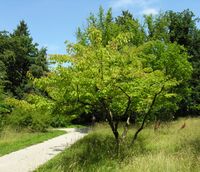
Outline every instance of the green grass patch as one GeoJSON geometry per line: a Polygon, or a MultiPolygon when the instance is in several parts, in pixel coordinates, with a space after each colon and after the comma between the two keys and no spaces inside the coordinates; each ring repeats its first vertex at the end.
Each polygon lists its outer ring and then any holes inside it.
{"type": "Polygon", "coordinates": [[[24,148],[44,141],[49,139],[63,134],[67,132],[64,131],[54,130],[43,133],[37,132],[32,133],[25,130],[20,132],[18,132],[12,129],[11,129],[8,128],[1,132],[0,137],[0,156],[7,154],[11,152],[19,150],[24,148]]]}
{"type": "Polygon", "coordinates": [[[35,171],[38,172],[95,172],[128,172],[132,171],[137,172],[175,172],[179,171],[184,172],[196,172],[200,171],[200,119],[194,119],[183,119],[173,122],[165,124],[162,124],[158,131],[154,132],[153,125],[146,128],[142,131],[134,145],[130,149],[130,142],[135,129],[130,130],[126,141],[120,144],[119,154],[117,154],[114,139],[109,128],[105,125],[97,125],[91,133],[51,160],[35,171]],[[183,129],[179,129],[185,120],[187,126],[183,129]]]}

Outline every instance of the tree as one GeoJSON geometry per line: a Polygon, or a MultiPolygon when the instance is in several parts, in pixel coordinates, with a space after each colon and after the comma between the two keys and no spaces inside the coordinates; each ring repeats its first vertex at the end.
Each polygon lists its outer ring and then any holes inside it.
{"type": "Polygon", "coordinates": [[[191,93],[191,97],[188,99],[186,99],[189,105],[190,113],[194,115],[200,115],[200,82],[199,84],[200,77],[199,79],[200,73],[200,38],[200,30],[196,30],[193,36],[192,42],[191,44],[191,48],[189,49],[190,53],[192,56],[191,60],[192,64],[194,70],[193,71],[192,77],[189,83],[191,84],[192,91],[191,93]]]}
{"type": "Polygon", "coordinates": [[[1,84],[4,83],[5,85],[6,75],[7,75],[6,70],[6,61],[8,60],[4,54],[5,53],[5,49],[9,48],[9,44],[10,42],[8,41],[9,37],[8,32],[4,31],[2,32],[0,32],[0,76],[1,84]]]}
{"type": "Polygon", "coordinates": [[[130,41],[131,44],[137,46],[143,44],[145,40],[145,34],[143,29],[140,24],[138,20],[134,18],[132,14],[128,11],[122,11],[122,12],[121,16],[116,17],[115,22],[119,29],[117,30],[119,30],[118,35],[121,32],[129,32],[133,34],[134,36],[130,41]]]}
{"type": "Polygon", "coordinates": [[[102,44],[105,46],[107,45],[110,40],[118,34],[118,29],[113,19],[111,7],[106,13],[104,13],[104,9],[100,6],[99,11],[97,15],[95,15],[91,13],[87,20],[87,25],[85,29],[78,28],[77,34],[77,41],[85,45],[90,43],[89,40],[90,40],[89,35],[89,30],[91,27],[95,27],[100,30],[103,38],[102,44]]]}
{"type": "Polygon", "coordinates": [[[27,74],[28,70],[34,77],[40,77],[45,73],[43,72],[48,71],[47,66],[46,53],[46,49],[44,49],[38,50],[37,46],[39,45],[35,43],[33,43],[33,40],[30,35],[27,24],[23,21],[20,22],[20,23],[14,31],[14,32],[10,34],[7,32],[2,32],[0,35],[0,43],[1,47],[0,52],[0,59],[4,64],[6,68],[7,81],[5,85],[5,90],[8,92],[12,93],[15,97],[20,98],[22,98],[27,90],[26,88],[29,81],[27,74]]]}
{"type": "Polygon", "coordinates": [[[77,41],[83,45],[87,45],[90,44],[89,31],[91,27],[95,27],[96,28],[101,32],[102,36],[102,45],[106,46],[107,45],[108,45],[110,40],[111,42],[113,38],[117,37],[120,33],[125,32],[123,33],[129,32],[133,34],[135,38],[131,38],[130,42],[129,43],[137,46],[144,42],[144,39],[145,35],[143,29],[140,25],[137,19],[135,19],[129,11],[122,11],[122,15],[115,18],[115,20],[113,16],[111,7],[107,12],[104,12],[104,10],[101,6],[97,15],[91,14],[90,15],[87,21],[87,27],[84,29],[78,28],[77,34],[77,41]]]}
{"type": "Polygon", "coordinates": [[[162,13],[160,13],[160,14],[156,16],[152,15],[145,15],[144,18],[145,23],[144,25],[144,29],[146,32],[146,39],[149,40],[161,40],[165,42],[170,42],[169,29],[169,23],[170,23],[167,17],[162,13]]]}
{"type": "Polygon", "coordinates": [[[178,96],[173,88],[190,77],[192,68],[190,64],[187,60],[188,56],[185,52],[184,48],[176,44],[167,44],[161,41],[150,41],[138,47],[130,46],[129,42],[133,38],[133,33],[121,33],[110,41],[106,47],[103,43],[103,36],[101,31],[94,27],[89,29],[90,45],[83,45],[80,43],[68,45],[70,55],[62,56],[54,56],[53,59],[61,64],[64,62],[70,62],[71,66],[67,67],[59,65],[55,71],[50,73],[48,77],[44,77],[35,80],[35,84],[41,89],[46,91],[47,96],[54,104],[54,109],[56,104],[61,105],[60,110],[68,114],[80,114],[81,111],[87,113],[91,112],[95,109],[99,110],[107,121],[115,138],[118,146],[121,136],[118,130],[119,118],[124,115],[129,119],[132,111],[137,112],[140,118],[143,122],[134,137],[133,143],[138,134],[143,128],[146,120],[155,112],[167,107],[165,105],[174,100],[172,104],[176,107],[176,99],[178,96]]]}
{"type": "Polygon", "coordinates": [[[200,59],[199,55],[200,47],[199,40],[200,42],[199,30],[197,27],[197,23],[199,19],[195,17],[193,12],[189,10],[185,10],[181,12],[168,11],[157,16],[145,16],[145,20],[148,40],[161,40],[167,42],[176,43],[185,47],[190,57],[189,61],[190,61],[193,67],[193,72],[191,80],[185,82],[178,86],[179,93],[183,95],[183,99],[180,103],[180,110],[176,114],[177,116],[182,115],[199,115],[199,104],[200,100],[199,93],[199,74],[200,76],[199,69],[200,59]]]}
{"type": "MultiPolygon", "coordinates": [[[[3,89],[5,78],[5,66],[1,60],[0,63],[0,109],[1,107],[1,106],[3,98],[3,89]]],[[[0,111],[1,113],[1,109],[0,111]]]]}
{"type": "Polygon", "coordinates": [[[196,27],[196,19],[193,19],[194,15],[192,11],[188,10],[184,10],[183,12],[177,12],[169,11],[165,13],[165,16],[168,18],[169,22],[169,27],[170,41],[172,42],[176,42],[181,45],[184,45],[187,49],[191,44],[193,33],[195,31],[196,27]]]}
{"type": "Polygon", "coordinates": [[[8,113],[9,112],[8,108],[5,103],[4,101],[5,97],[4,89],[5,81],[6,81],[5,78],[6,78],[5,67],[4,63],[0,60],[0,131],[1,131],[5,124],[5,113],[8,113]]]}

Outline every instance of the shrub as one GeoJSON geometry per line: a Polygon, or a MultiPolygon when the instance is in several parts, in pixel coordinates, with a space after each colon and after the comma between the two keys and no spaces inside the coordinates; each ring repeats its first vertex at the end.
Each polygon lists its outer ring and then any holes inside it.
{"type": "Polygon", "coordinates": [[[23,100],[18,100],[11,98],[12,99],[7,99],[7,102],[8,104],[13,106],[13,109],[9,116],[8,123],[9,124],[14,127],[18,130],[22,130],[23,128],[27,128],[31,131],[39,131],[44,132],[50,125],[50,117],[49,113],[36,107],[34,104],[29,104],[27,101],[23,100]]]}
{"type": "Polygon", "coordinates": [[[49,119],[50,119],[49,115],[36,110],[27,110],[29,111],[16,107],[12,112],[9,117],[9,124],[18,130],[23,130],[21,129],[27,128],[34,132],[35,131],[39,131],[44,132],[48,128],[50,124],[49,119]]]}
{"type": "Polygon", "coordinates": [[[55,114],[57,115],[53,115],[51,116],[50,125],[53,127],[66,127],[70,122],[70,120],[68,116],[63,115],[59,115],[55,114]]]}

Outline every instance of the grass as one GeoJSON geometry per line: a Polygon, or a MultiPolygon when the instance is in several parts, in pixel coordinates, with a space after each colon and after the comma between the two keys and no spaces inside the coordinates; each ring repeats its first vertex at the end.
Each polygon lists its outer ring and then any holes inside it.
{"type": "Polygon", "coordinates": [[[49,139],[60,135],[66,133],[65,131],[57,131],[59,130],[50,131],[43,133],[33,133],[26,131],[24,131],[18,132],[12,129],[8,128],[5,129],[5,130],[1,132],[0,137],[0,156],[2,156],[11,152],[19,150],[37,143],[39,143],[49,139]]]}
{"type": "Polygon", "coordinates": [[[94,172],[131,172],[129,171],[139,172],[196,172],[200,171],[200,119],[195,118],[191,119],[183,119],[166,124],[162,124],[158,131],[154,132],[153,130],[153,126],[149,126],[142,131],[134,145],[130,149],[129,144],[134,131],[130,130],[127,140],[121,144],[119,154],[117,155],[113,137],[109,128],[104,125],[97,125],[91,133],[87,136],[73,145],[72,147],[66,150],[35,171],[38,172],[94,172]],[[185,120],[187,126],[183,129],[179,129],[185,120]]]}

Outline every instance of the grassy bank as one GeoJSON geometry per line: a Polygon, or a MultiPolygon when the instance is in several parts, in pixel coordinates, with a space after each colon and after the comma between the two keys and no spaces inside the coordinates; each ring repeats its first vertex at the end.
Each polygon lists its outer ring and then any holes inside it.
{"type": "Polygon", "coordinates": [[[38,169],[37,172],[59,172],[63,171],[86,172],[119,172],[123,171],[128,172],[132,171],[137,172],[175,172],[179,171],[184,172],[195,172],[200,171],[200,119],[184,119],[166,124],[161,124],[160,128],[154,133],[152,125],[144,129],[135,143],[131,148],[128,147],[134,131],[130,130],[127,141],[121,144],[119,154],[117,155],[114,143],[113,137],[110,132],[110,129],[104,125],[99,125],[95,127],[94,131],[65,151],[38,169]],[[181,129],[180,128],[185,121],[186,125],[185,128],[181,129]]]}
{"type": "Polygon", "coordinates": [[[60,135],[65,133],[64,131],[60,131],[56,130],[53,131],[49,131],[45,133],[31,133],[27,131],[18,132],[14,130],[6,128],[0,135],[0,156],[4,155],[9,153],[29,146],[49,139],[60,135]]]}

